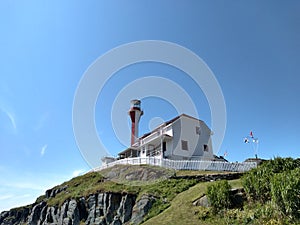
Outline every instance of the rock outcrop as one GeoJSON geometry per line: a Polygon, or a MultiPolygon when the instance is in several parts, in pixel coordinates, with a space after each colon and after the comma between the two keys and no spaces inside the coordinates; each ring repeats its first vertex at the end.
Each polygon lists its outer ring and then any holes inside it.
{"type": "Polygon", "coordinates": [[[145,215],[147,214],[155,200],[153,197],[147,196],[143,196],[138,200],[135,194],[110,193],[106,192],[91,195],[86,198],[83,197],[79,199],[71,199],[66,201],[60,206],[49,206],[44,201],[25,207],[17,209],[13,209],[7,212],[2,212],[0,215],[0,225],[15,225],[19,224],[38,225],[76,225],[82,224],[93,225],[91,224],[107,225],[138,224],[142,222],[145,215]]]}
{"type": "Polygon", "coordinates": [[[9,211],[2,212],[0,215],[0,224],[3,225],[22,224],[26,224],[27,220],[28,222],[28,217],[31,211],[32,207],[31,204],[30,206],[20,207],[21,208],[12,209],[9,211]]]}
{"type": "Polygon", "coordinates": [[[45,192],[45,197],[48,198],[54,197],[61,192],[66,190],[68,187],[67,185],[66,185],[62,187],[54,188],[50,189],[45,192]]]}

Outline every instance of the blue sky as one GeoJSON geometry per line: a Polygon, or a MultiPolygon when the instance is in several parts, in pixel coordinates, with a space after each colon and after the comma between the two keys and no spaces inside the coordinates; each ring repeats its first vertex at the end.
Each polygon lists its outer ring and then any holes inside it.
{"type": "MultiPolygon", "coordinates": [[[[0,211],[32,202],[47,189],[89,169],[76,144],[73,132],[72,119],[72,108],[75,92],[81,78],[86,70],[97,58],[113,48],[130,42],[144,40],[161,40],[176,43],[189,49],[202,58],[213,72],[222,89],[226,104],[227,116],[227,127],[224,141],[218,155],[228,153],[227,158],[231,161],[241,161],[254,155],[251,146],[243,143],[243,139],[251,130],[260,140],[258,155],[263,158],[271,158],[275,156],[299,157],[300,113],[299,93],[300,35],[300,1],[294,1],[160,1],[111,1],[107,2],[93,1],[46,1],[1,1],[0,6],[0,143],[0,211]]],[[[131,82],[146,76],[159,76],[176,82],[191,96],[199,112],[199,117],[210,125],[211,118],[208,103],[203,93],[188,76],[178,69],[160,63],[141,63],[129,66],[117,72],[106,84],[99,96],[96,106],[96,123],[99,136],[110,153],[114,155],[125,148],[115,135],[111,122],[111,111],[113,102],[121,89],[131,82]]],[[[143,99],[142,106],[145,113],[140,122],[140,133],[148,132],[153,117],[158,117],[167,121],[180,113],[165,99],[151,97],[143,99]]],[[[120,110],[120,116],[127,114],[126,110],[120,110]]]]}

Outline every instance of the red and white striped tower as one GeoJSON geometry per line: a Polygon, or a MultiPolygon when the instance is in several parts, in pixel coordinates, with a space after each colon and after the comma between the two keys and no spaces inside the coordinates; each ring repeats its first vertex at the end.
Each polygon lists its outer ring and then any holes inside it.
{"type": "Polygon", "coordinates": [[[131,127],[131,146],[137,141],[138,137],[138,125],[140,118],[143,114],[143,112],[141,109],[141,101],[136,99],[135,100],[131,100],[131,107],[128,113],[131,119],[132,124],[131,127]]]}

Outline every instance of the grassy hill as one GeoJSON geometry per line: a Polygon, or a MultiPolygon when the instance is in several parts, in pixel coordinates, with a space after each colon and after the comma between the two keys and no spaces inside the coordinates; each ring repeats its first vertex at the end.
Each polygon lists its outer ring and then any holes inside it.
{"type": "MultiPolygon", "coordinates": [[[[172,201],[176,198],[187,195],[189,196],[183,201],[184,205],[182,207],[187,211],[190,207],[190,202],[199,195],[203,195],[207,183],[198,181],[200,177],[207,177],[208,180],[215,179],[219,179],[218,176],[221,175],[233,174],[226,172],[198,171],[176,171],[148,165],[137,166],[123,165],[118,165],[111,168],[106,169],[100,172],[91,172],[81,176],[76,177],[47,191],[45,195],[39,197],[36,202],[46,202],[48,206],[54,206],[61,207],[66,200],[75,199],[79,199],[83,197],[87,197],[93,194],[104,192],[125,193],[129,193],[137,195],[137,200],[145,195],[153,197],[155,200],[154,204],[146,216],[145,221],[155,217],[158,215],[168,214],[169,210],[175,208],[173,205],[178,203],[172,201]],[[190,191],[193,191],[191,196],[190,191]]],[[[168,217],[173,217],[171,212],[168,217]]],[[[198,216],[194,216],[196,222],[198,216]]],[[[179,215],[176,211],[175,215],[179,215]]],[[[189,219],[192,217],[188,217],[185,219],[189,219]]]]}
{"type": "MultiPolygon", "coordinates": [[[[24,207],[19,209],[30,211],[37,205],[43,203],[50,210],[51,207],[62,207],[73,199],[79,202],[85,197],[87,207],[90,197],[102,193],[111,193],[130,194],[134,195],[135,203],[138,203],[141,198],[147,196],[153,200],[147,211],[143,216],[144,219],[143,224],[179,224],[283,224],[300,224],[300,161],[289,158],[285,159],[277,158],[267,162],[245,174],[240,178],[241,174],[237,173],[202,171],[176,171],[148,165],[136,166],[120,165],[98,172],[91,172],[81,176],[76,177],[47,191],[44,195],[39,197],[33,206],[24,207]],[[238,206],[233,204],[229,207],[219,208],[214,211],[213,207],[194,206],[194,202],[205,195],[209,196],[207,190],[208,188],[222,182],[208,182],[220,179],[229,179],[229,186],[232,188],[244,188],[247,198],[238,206]]],[[[80,215],[81,224],[85,224],[86,216],[80,215]]],[[[225,191],[220,189],[220,192],[225,191]]]]}
{"type": "MultiPolygon", "coordinates": [[[[208,224],[224,224],[222,220],[218,218],[217,220],[204,221],[199,218],[199,207],[193,206],[193,202],[201,196],[203,196],[209,183],[205,182],[206,183],[199,183],[185,191],[179,194],[175,197],[171,203],[170,207],[158,215],[148,220],[142,224],[149,225],[155,224],[158,225],[178,225],[187,224],[191,225],[208,224]]],[[[231,185],[235,188],[241,187],[240,179],[230,181],[231,185]]]]}
{"type": "Polygon", "coordinates": [[[229,181],[230,186],[234,188],[244,188],[247,195],[247,200],[243,202],[242,206],[233,205],[219,209],[216,211],[212,210],[212,207],[208,208],[192,205],[195,200],[207,193],[207,187],[215,185],[219,182],[207,183],[199,183],[185,191],[177,195],[172,201],[170,207],[163,212],[145,222],[144,224],[204,224],[285,224],[300,224],[300,160],[289,158],[276,158],[266,162],[257,168],[252,170],[247,173],[240,179],[229,181]]]}

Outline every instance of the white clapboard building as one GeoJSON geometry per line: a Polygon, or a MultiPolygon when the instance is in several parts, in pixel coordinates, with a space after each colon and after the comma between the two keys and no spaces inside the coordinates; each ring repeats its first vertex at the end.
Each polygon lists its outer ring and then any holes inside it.
{"type": "Polygon", "coordinates": [[[212,133],[208,126],[204,122],[200,120],[185,114],[176,117],[162,124],[150,132],[138,137],[138,123],[143,113],[141,109],[139,100],[131,100],[131,107],[129,113],[132,122],[131,133],[131,146],[125,150],[119,153],[119,159],[137,157],[152,157],[165,158],[175,160],[214,160],[211,137],[212,133]]]}
{"type": "Polygon", "coordinates": [[[163,123],[150,132],[138,137],[138,125],[140,118],[143,114],[140,104],[141,104],[140,100],[131,100],[131,107],[128,113],[132,122],[131,127],[131,146],[118,154],[118,157],[106,157],[102,158],[102,166],[93,170],[96,171],[120,164],[124,164],[139,165],[146,164],[165,167],[166,168],[180,170],[201,170],[224,171],[235,171],[242,172],[247,171],[257,166],[256,162],[231,163],[222,157],[218,157],[213,154],[212,143],[211,136],[212,132],[208,126],[202,121],[189,115],[183,114],[163,123]]]}

